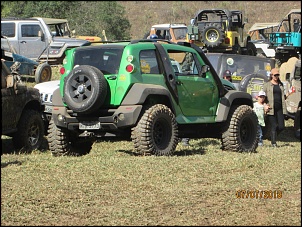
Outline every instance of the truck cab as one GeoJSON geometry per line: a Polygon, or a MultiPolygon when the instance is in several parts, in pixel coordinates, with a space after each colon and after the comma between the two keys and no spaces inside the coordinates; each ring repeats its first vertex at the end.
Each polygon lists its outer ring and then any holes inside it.
{"type": "MultiPolygon", "coordinates": [[[[63,37],[53,37],[51,32],[48,26],[42,18],[29,18],[25,19],[13,18],[1,18],[1,35],[6,37],[17,54],[24,56],[33,60],[48,61],[50,65],[55,65],[62,64],[65,55],[64,51],[68,48],[82,46],[91,44],[89,41],[85,40],[63,37]]],[[[1,39],[1,46],[3,46],[4,50],[9,50],[6,40],[1,39]]]]}

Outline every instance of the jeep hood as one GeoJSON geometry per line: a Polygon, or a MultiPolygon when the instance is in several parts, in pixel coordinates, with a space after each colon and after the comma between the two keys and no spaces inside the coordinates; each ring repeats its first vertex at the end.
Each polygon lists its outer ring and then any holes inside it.
{"type": "Polygon", "coordinates": [[[60,82],[60,80],[52,80],[54,81],[43,82],[35,85],[34,88],[38,89],[40,93],[44,93],[51,94],[58,88],[59,88],[60,82]]]}

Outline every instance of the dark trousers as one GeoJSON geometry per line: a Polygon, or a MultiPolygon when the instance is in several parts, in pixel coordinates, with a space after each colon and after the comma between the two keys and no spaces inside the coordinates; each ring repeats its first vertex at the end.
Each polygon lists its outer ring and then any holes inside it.
{"type": "Polygon", "coordinates": [[[275,111],[274,115],[268,115],[269,122],[271,126],[271,143],[274,144],[276,143],[276,137],[280,132],[284,130],[285,126],[284,117],[282,110],[283,109],[280,109],[275,111]]]}

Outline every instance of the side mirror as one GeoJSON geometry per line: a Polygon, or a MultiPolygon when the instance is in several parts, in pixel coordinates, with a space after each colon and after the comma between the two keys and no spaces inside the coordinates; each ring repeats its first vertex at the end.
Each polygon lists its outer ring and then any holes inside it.
{"type": "Polygon", "coordinates": [[[195,21],[196,20],[192,18],[190,21],[190,24],[193,25],[194,25],[195,21]]]}
{"type": "Polygon", "coordinates": [[[286,80],[289,80],[290,78],[290,73],[286,73],[286,80]]]}
{"type": "Polygon", "coordinates": [[[201,77],[205,78],[206,77],[206,73],[210,71],[210,67],[207,65],[203,65],[201,68],[201,77]]]}

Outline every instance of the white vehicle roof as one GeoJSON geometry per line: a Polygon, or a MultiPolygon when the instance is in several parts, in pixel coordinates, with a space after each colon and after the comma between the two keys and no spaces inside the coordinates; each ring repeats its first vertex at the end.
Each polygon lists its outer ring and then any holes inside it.
{"type": "Polygon", "coordinates": [[[38,89],[40,93],[52,94],[59,86],[60,84],[60,80],[54,80],[52,81],[44,82],[36,84],[34,87],[34,88],[38,89]]]}
{"type": "Polygon", "coordinates": [[[279,24],[278,22],[274,22],[272,23],[255,23],[249,30],[249,32],[258,30],[263,29],[265,29],[273,27],[277,27],[279,24]]]}
{"type": "Polygon", "coordinates": [[[174,24],[157,24],[152,26],[151,28],[160,29],[164,29],[175,28],[182,27],[186,28],[187,27],[185,23],[176,23],[174,24]]]}

